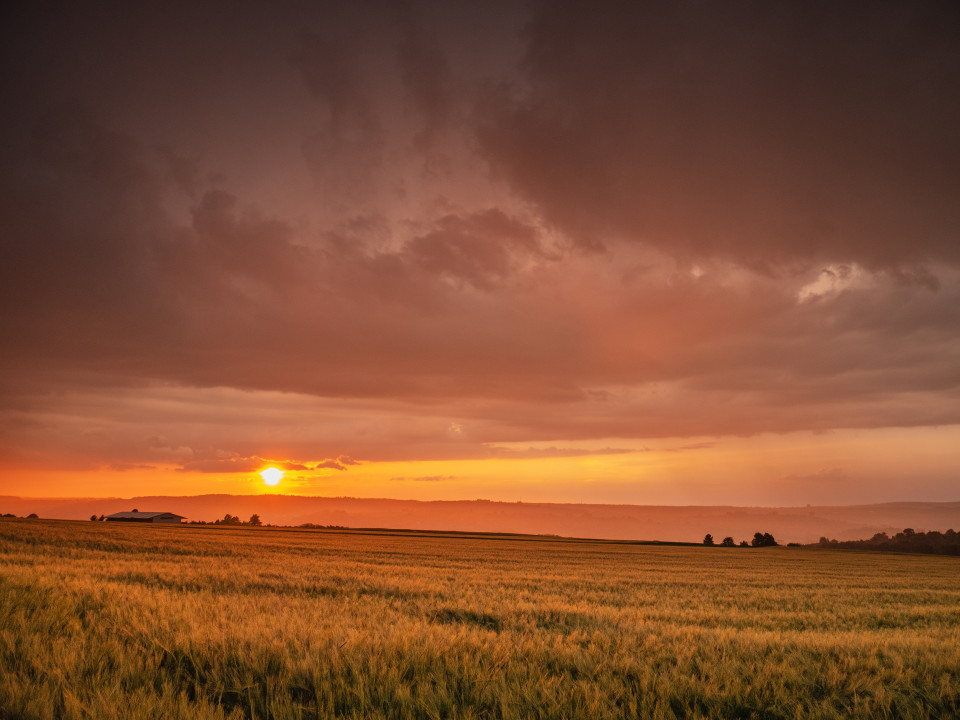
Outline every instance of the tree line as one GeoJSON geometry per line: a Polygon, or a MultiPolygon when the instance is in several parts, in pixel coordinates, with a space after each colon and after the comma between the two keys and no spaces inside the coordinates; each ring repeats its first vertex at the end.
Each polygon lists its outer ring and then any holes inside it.
{"type": "Polygon", "coordinates": [[[260,516],[256,513],[252,514],[248,521],[243,521],[237,516],[227,513],[222,519],[218,519],[212,522],[202,521],[190,521],[190,524],[199,524],[204,525],[208,524],[219,525],[242,526],[262,526],[262,522],[260,516]]]}
{"type": "MultiPolygon", "coordinates": [[[[745,540],[740,541],[739,547],[766,547],[779,546],[773,535],[767,532],[756,532],[753,538],[749,543],[745,540]]],[[[737,544],[732,536],[728,536],[723,538],[719,545],[721,547],[735,547],[737,544]]],[[[711,533],[707,533],[703,540],[703,545],[708,546],[717,546],[711,533]]]]}
{"type": "Polygon", "coordinates": [[[918,532],[911,528],[906,528],[891,537],[884,532],[877,533],[870,539],[843,541],[821,537],[816,546],[842,549],[859,550],[877,550],[882,551],[945,555],[960,555],[960,534],[952,529],[942,532],[938,531],[918,532]]]}

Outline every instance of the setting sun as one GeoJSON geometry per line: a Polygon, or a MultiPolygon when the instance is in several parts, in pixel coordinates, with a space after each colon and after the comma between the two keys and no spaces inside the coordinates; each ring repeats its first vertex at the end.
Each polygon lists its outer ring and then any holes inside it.
{"type": "Polygon", "coordinates": [[[272,486],[277,485],[284,475],[284,472],[274,467],[270,467],[260,472],[260,474],[263,479],[265,484],[272,486]]]}

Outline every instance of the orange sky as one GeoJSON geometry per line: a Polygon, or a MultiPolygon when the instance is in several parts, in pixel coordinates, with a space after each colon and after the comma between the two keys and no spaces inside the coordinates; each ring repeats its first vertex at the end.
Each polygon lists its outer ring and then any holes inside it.
{"type": "Polygon", "coordinates": [[[949,501],[955,494],[956,449],[960,443],[960,428],[849,430],[820,433],[764,434],[747,438],[694,438],[643,443],[621,441],[613,453],[605,443],[579,443],[561,455],[555,446],[499,446],[503,452],[513,451],[520,457],[395,461],[359,461],[352,465],[332,460],[297,460],[269,456],[256,460],[257,471],[222,472],[188,472],[175,465],[160,464],[146,468],[79,470],[9,469],[11,481],[29,483],[29,496],[103,496],[279,493],[289,495],[369,497],[452,500],[482,498],[507,501],[580,503],[786,505],[888,502],[916,497],[899,482],[907,472],[927,478],[926,499],[949,501]],[[276,486],[265,483],[258,471],[270,467],[286,471],[276,486]]]}
{"type": "Polygon", "coordinates": [[[960,56],[955,3],[731,4],[523,4],[491,3],[366,3],[238,7],[225,3],[173,3],[109,13],[67,8],[55,17],[25,5],[5,21],[4,96],[0,203],[0,494],[66,496],[263,492],[258,471],[272,464],[288,472],[274,492],[364,497],[529,499],[577,502],[791,504],[955,499],[960,459],[960,175],[960,56]]]}

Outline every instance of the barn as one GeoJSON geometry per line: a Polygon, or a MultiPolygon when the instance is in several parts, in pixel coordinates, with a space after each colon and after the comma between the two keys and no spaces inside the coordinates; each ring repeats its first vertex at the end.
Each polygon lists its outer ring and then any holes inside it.
{"type": "Polygon", "coordinates": [[[119,512],[106,516],[105,521],[137,522],[171,524],[180,524],[186,517],[169,512],[143,512],[135,510],[126,512],[119,512]]]}

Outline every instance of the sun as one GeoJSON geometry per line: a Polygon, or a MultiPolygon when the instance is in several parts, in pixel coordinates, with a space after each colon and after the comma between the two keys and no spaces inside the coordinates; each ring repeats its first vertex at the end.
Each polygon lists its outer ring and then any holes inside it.
{"type": "Polygon", "coordinates": [[[284,475],[284,472],[274,467],[270,467],[260,472],[260,474],[265,484],[272,486],[277,485],[284,475]]]}

